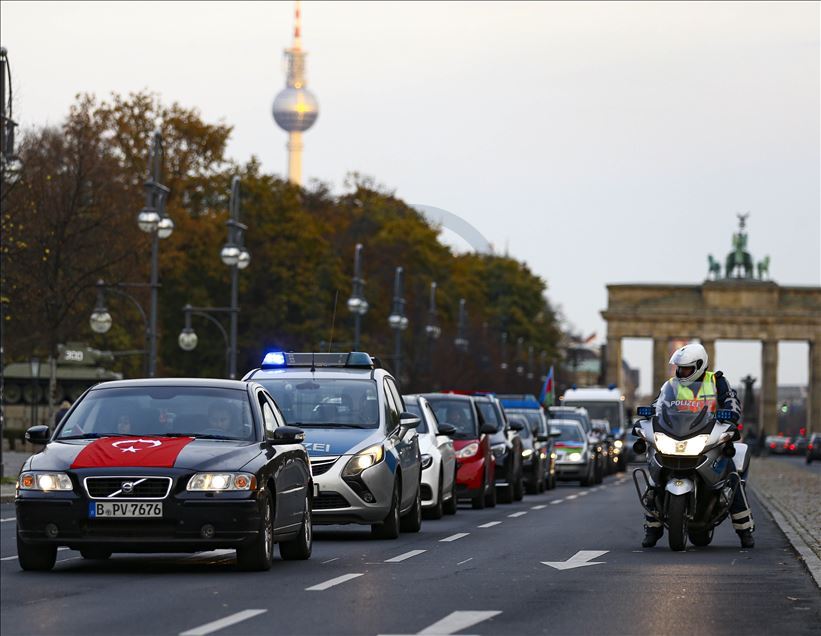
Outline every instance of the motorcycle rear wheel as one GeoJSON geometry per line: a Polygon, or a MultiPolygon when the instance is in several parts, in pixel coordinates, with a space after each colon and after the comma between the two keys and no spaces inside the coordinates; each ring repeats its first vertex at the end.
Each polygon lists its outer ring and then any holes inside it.
{"type": "Polygon", "coordinates": [[[686,517],[687,495],[670,495],[668,506],[668,527],[669,525],[668,540],[670,549],[674,551],[682,551],[686,549],[687,535],[687,522],[686,517]]]}
{"type": "Polygon", "coordinates": [[[714,532],[714,528],[707,531],[698,531],[692,530],[688,531],[688,537],[690,542],[694,545],[700,547],[708,546],[712,541],[714,532]]]}

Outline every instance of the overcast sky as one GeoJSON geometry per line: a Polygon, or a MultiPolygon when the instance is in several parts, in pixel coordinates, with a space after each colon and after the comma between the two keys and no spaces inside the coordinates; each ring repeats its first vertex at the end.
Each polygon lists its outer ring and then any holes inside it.
{"type": "MultiPolygon", "coordinates": [[[[740,211],[749,211],[749,247],[755,260],[770,254],[772,278],[784,285],[821,284],[821,215],[819,199],[819,3],[764,3],[483,3],[303,2],[303,45],[308,51],[308,86],[320,100],[319,122],[304,137],[304,175],[330,183],[338,193],[349,170],[371,175],[409,202],[438,206],[468,219],[500,250],[522,259],[549,282],[549,295],[579,332],[606,334],[599,311],[605,307],[607,282],[700,282],[705,278],[708,252],[724,261],[740,211]]],[[[60,122],[77,92],[110,93],[151,89],[170,101],[198,107],[208,121],[222,120],[235,126],[228,153],[241,162],[256,154],[268,170],[284,172],[286,135],[271,120],[271,102],[284,83],[281,52],[292,40],[293,2],[52,3],[2,2],[2,40],[12,63],[16,119],[24,126],[60,122]]],[[[760,378],[759,345],[719,342],[718,363],[734,381],[749,372],[760,378]]],[[[807,382],[806,345],[783,345],[778,380],[785,385],[807,382]]],[[[642,370],[643,389],[650,390],[650,343],[628,343],[624,355],[642,370]]]]}

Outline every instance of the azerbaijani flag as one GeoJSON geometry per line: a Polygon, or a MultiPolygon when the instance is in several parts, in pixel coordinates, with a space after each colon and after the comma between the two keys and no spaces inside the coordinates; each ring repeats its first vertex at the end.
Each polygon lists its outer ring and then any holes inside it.
{"type": "Polygon", "coordinates": [[[554,404],[554,368],[551,366],[547,375],[539,396],[539,401],[544,407],[548,407],[554,404]]]}

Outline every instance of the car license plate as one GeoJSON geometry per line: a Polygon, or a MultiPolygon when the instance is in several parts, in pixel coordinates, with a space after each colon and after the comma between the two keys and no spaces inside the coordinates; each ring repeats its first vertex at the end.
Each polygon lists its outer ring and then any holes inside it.
{"type": "Polygon", "coordinates": [[[162,517],[162,503],[134,502],[89,502],[89,518],[153,518],[162,517]]]}

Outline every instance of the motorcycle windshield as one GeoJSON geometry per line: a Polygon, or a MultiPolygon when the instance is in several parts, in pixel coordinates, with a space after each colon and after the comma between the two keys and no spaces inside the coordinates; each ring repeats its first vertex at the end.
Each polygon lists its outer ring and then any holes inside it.
{"type": "Polygon", "coordinates": [[[675,377],[664,385],[656,405],[656,414],[653,420],[654,430],[665,433],[677,439],[682,439],[706,432],[713,427],[715,417],[716,403],[715,396],[702,389],[702,385],[699,381],[684,387],[675,377]]]}

